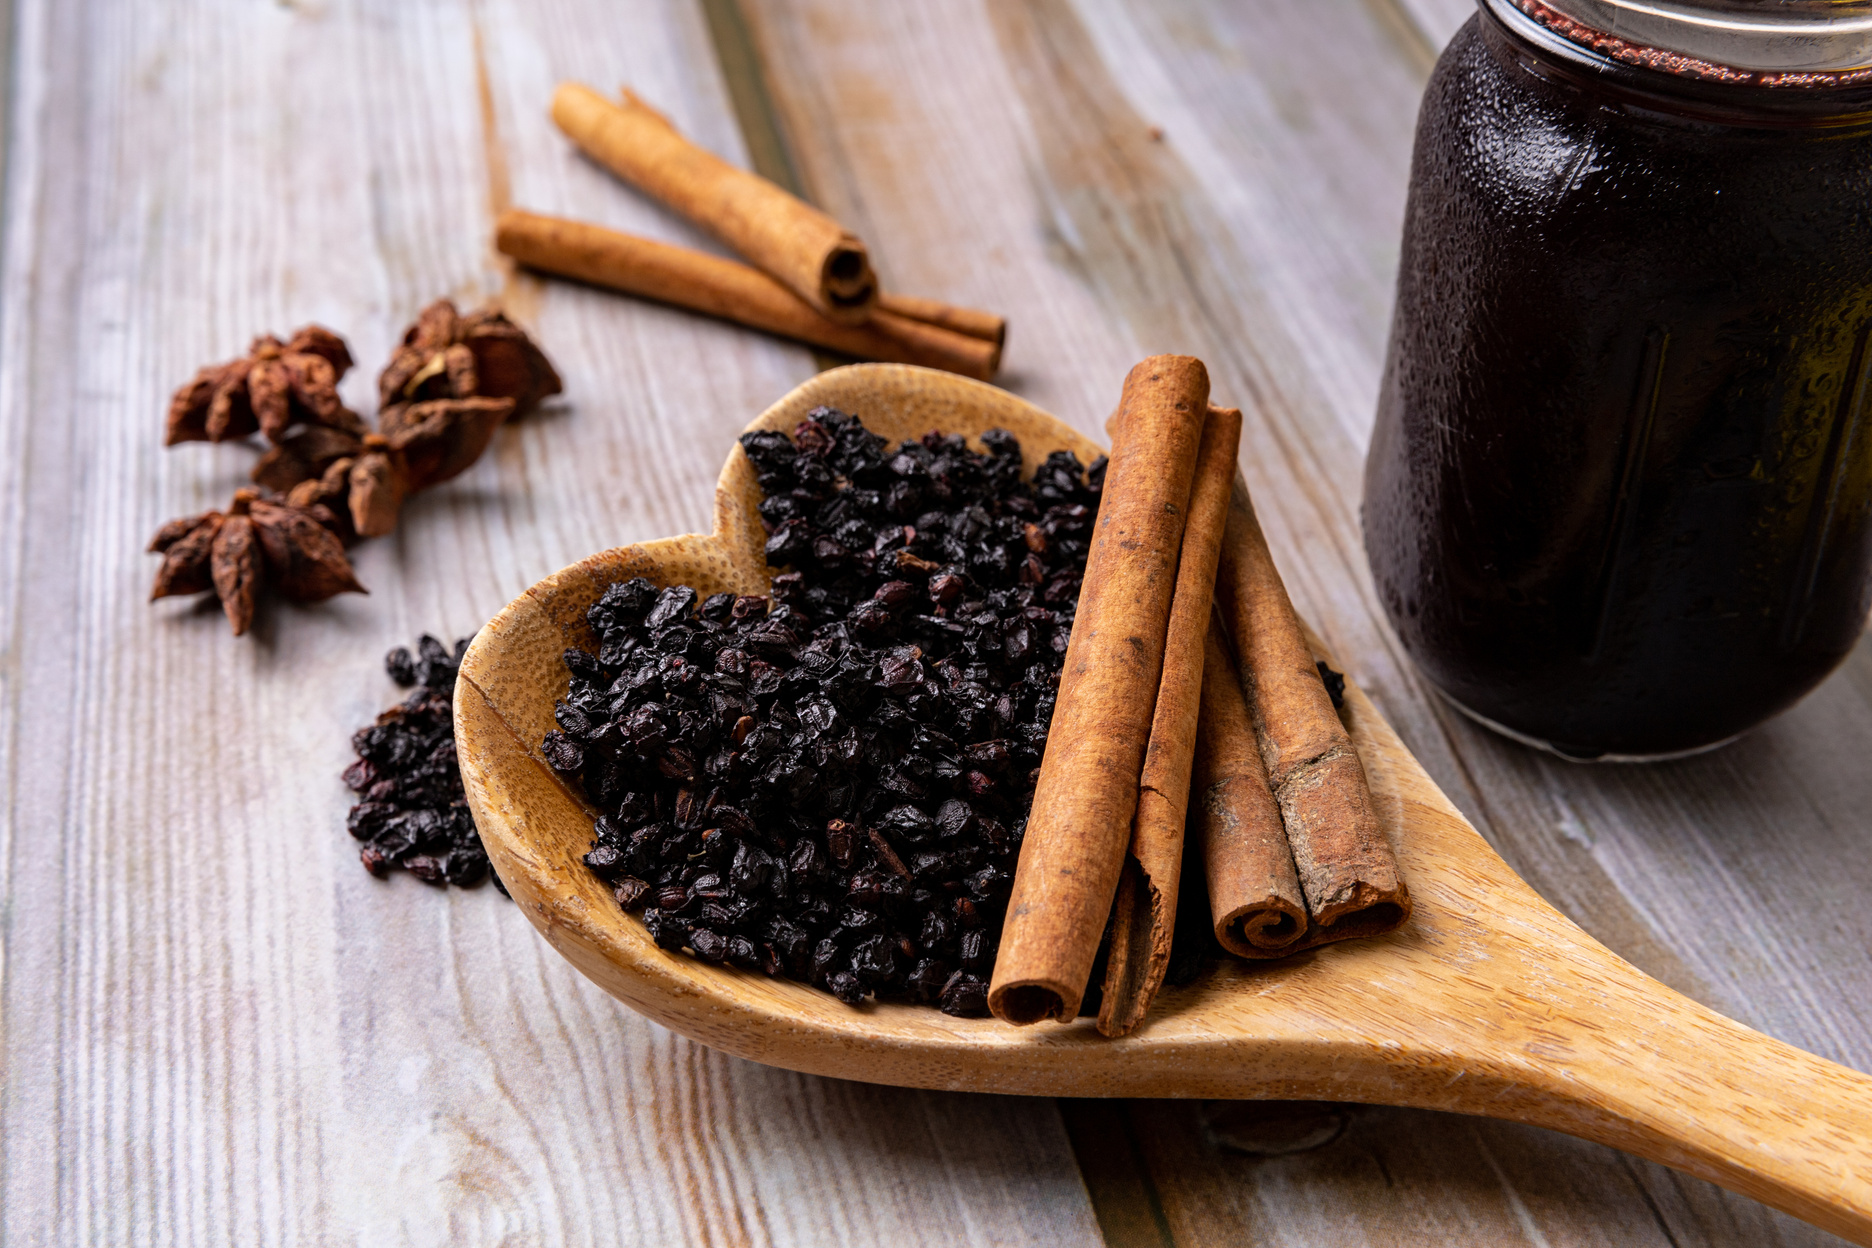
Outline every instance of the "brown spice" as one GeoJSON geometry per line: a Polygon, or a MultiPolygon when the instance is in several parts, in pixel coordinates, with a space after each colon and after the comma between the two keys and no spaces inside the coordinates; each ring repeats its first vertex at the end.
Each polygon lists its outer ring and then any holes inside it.
{"type": "Polygon", "coordinates": [[[238,492],[228,513],[223,519],[211,549],[210,566],[213,588],[236,636],[244,634],[251,624],[262,572],[260,548],[255,538],[253,520],[244,511],[243,500],[238,492]]]}
{"type": "Polygon", "coordinates": [[[380,433],[406,458],[408,475],[406,487],[409,492],[422,490],[457,476],[480,458],[501,425],[518,411],[517,400],[507,397],[469,397],[428,400],[391,406],[379,414],[380,433]]]}
{"type": "Polygon", "coordinates": [[[333,531],[331,514],[321,508],[301,508],[261,497],[251,499],[249,513],[265,560],[270,584],[290,601],[301,603],[322,601],[342,592],[366,592],[356,579],[341,542],[333,531]]]}
{"type": "Polygon", "coordinates": [[[335,387],[353,362],[342,338],[320,326],[308,324],[283,343],[271,334],[256,338],[243,358],[204,368],[172,397],[164,445],[196,440],[216,442],[245,437],[258,430],[277,443],[295,423],[318,425],[361,433],[362,421],[342,404],[335,387]]]}
{"type": "Polygon", "coordinates": [[[496,431],[515,409],[512,399],[472,398],[431,400],[394,406],[381,414],[382,433],[366,435],[348,471],[346,501],[356,534],[361,538],[386,535],[395,528],[403,501],[411,494],[460,475],[482,455],[496,431]]]}
{"type": "Polygon", "coordinates": [[[237,491],[226,512],[209,512],[164,524],[148,548],[165,556],[150,597],[156,598],[214,590],[236,635],[244,634],[251,624],[259,591],[269,582],[291,601],[318,602],[341,592],[367,592],[356,580],[341,543],[329,528],[330,513],[321,508],[299,508],[245,489],[237,491]]]}
{"type": "Polygon", "coordinates": [[[863,326],[832,321],[764,272],[723,258],[574,221],[510,209],[498,219],[496,245],[501,252],[538,269],[696,311],[862,359],[917,364],[986,380],[999,368],[1000,349],[996,342],[878,308],[863,326]]]}
{"type": "Polygon", "coordinates": [[[1312,944],[1393,930],[1408,917],[1411,901],[1372,801],[1361,760],[1333,706],[1254,513],[1245,483],[1238,475],[1231,498],[1227,530],[1216,583],[1216,602],[1233,635],[1255,732],[1271,788],[1278,803],[1308,911],[1312,944]]]}
{"type": "Polygon", "coordinates": [[[1075,1017],[1109,914],[1128,846],[1159,682],[1185,518],[1207,406],[1209,380],[1202,363],[1190,356],[1153,356],[1127,376],[1085,577],[989,994],[989,1006],[996,1016],[1017,1024],[1075,1017]]]}
{"type": "Polygon", "coordinates": [[[878,297],[877,309],[911,320],[922,322],[994,344],[997,349],[1004,349],[1007,329],[1006,319],[994,313],[948,304],[934,299],[883,292],[878,297]]]}
{"type": "Polygon", "coordinates": [[[433,399],[396,405],[382,413],[383,432],[329,439],[292,437],[264,458],[253,474],[261,485],[288,492],[289,501],[302,506],[323,504],[347,519],[334,530],[347,542],[393,532],[406,496],[457,476],[480,457],[516,406],[510,398],[433,399]]]}
{"type": "Polygon", "coordinates": [[[263,455],[249,475],[254,483],[268,490],[285,493],[301,482],[321,476],[332,462],[357,455],[362,444],[361,434],[348,430],[316,425],[306,425],[292,429],[263,455]]]}
{"type": "Polygon", "coordinates": [[[287,495],[289,505],[311,510],[322,510],[336,519],[328,527],[346,546],[359,540],[349,509],[349,473],[355,461],[353,457],[343,457],[329,463],[318,478],[298,482],[287,495]]]}
{"type": "Polygon", "coordinates": [[[564,385],[548,359],[527,334],[491,305],[462,316],[449,300],[439,300],[425,308],[406,331],[403,340],[379,378],[380,407],[386,412],[396,406],[428,400],[482,398],[512,400],[511,416],[525,416],[545,398],[562,392],[564,385]]]}
{"type": "Polygon", "coordinates": [[[363,592],[344,554],[345,544],[393,531],[407,495],[457,476],[480,457],[503,422],[563,388],[555,369],[526,334],[491,307],[462,317],[446,299],[426,307],[378,381],[385,400],[377,433],[338,403],[334,386],[352,361],[341,339],[316,325],[303,328],[287,344],[265,335],[239,360],[205,369],[175,396],[169,417],[169,443],[193,439],[222,440],[263,429],[274,443],[251,474],[264,491],[241,490],[226,512],[209,512],[168,523],[154,537],[149,550],[165,555],[151,598],[215,591],[237,635],[249,628],[260,591],[268,583],[294,601],[318,601],[340,592],[363,592]]]}
{"type": "Polygon", "coordinates": [[[146,549],[151,553],[163,553],[165,557],[154,584],[151,596],[152,601],[169,596],[196,594],[213,588],[213,581],[209,570],[212,547],[225,518],[222,513],[212,511],[170,521],[160,528],[146,549]]]}
{"type": "Polygon", "coordinates": [[[366,435],[362,451],[349,468],[347,502],[354,530],[362,538],[382,536],[394,531],[402,503],[408,492],[408,467],[400,452],[381,434],[366,435]]]}
{"type": "Polygon", "coordinates": [[[663,115],[626,90],[623,101],[613,101],[578,83],[565,83],[555,92],[552,119],[584,152],[628,182],[714,234],[825,317],[844,324],[862,324],[872,313],[878,286],[863,243],[833,219],[765,179],[731,165],[687,140],[663,115]]]}
{"type": "Polygon", "coordinates": [[[1107,1037],[1127,1034],[1142,1022],[1168,970],[1177,909],[1185,827],[1205,668],[1205,640],[1212,611],[1212,596],[1239,445],[1241,414],[1237,409],[1211,407],[1202,431],[1166,633],[1162,671],[1141,776],[1130,849],[1118,887],[1098,1027],[1107,1037]]]}
{"type": "Polygon", "coordinates": [[[1276,958],[1298,951],[1308,931],[1307,913],[1278,804],[1270,790],[1237,670],[1220,623],[1213,616],[1206,640],[1199,731],[1192,780],[1191,815],[1195,845],[1204,865],[1216,938],[1230,953],[1249,958],[1276,958]]]}

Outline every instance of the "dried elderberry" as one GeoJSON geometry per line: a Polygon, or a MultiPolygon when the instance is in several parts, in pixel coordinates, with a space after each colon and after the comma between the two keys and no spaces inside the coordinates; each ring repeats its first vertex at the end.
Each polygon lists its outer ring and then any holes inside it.
{"type": "Polygon", "coordinates": [[[571,679],[542,752],[600,811],[587,863],[664,948],[809,982],[852,1004],[874,995],[929,1003],[953,1014],[980,1015],[1052,712],[1105,469],[1057,451],[1025,480],[1019,443],[1006,431],[989,431],[977,453],[961,437],[936,433],[891,448],[853,416],[820,407],[793,431],[745,434],[741,445],[759,475],[772,596],[711,595],[637,579],[611,585],[587,613],[599,647],[565,652],[571,679]]]}
{"type": "Polygon", "coordinates": [[[1345,678],[1343,674],[1333,669],[1325,661],[1316,661],[1316,666],[1335,710],[1342,710],[1344,705],[1345,678]]]}
{"type": "Polygon", "coordinates": [[[458,639],[452,651],[431,635],[421,637],[415,655],[402,646],[387,653],[384,668],[395,683],[415,692],[352,737],[358,759],[342,774],[345,783],[362,797],[348,815],[348,831],[363,844],[359,855],[366,869],[380,878],[399,867],[432,884],[472,887],[492,877],[498,889],[507,891],[493,875],[466,801],[453,739],[452,695],[459,666],[471,639],[458,639]]]}

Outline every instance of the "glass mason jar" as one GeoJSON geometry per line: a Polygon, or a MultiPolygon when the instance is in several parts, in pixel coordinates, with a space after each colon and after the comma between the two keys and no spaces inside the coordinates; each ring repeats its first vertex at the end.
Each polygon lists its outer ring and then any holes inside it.
{"type": "Polygon", "coordinates": [[[1437,62],[1419,117],[1389,353],[1366,470],[1363,517],[1368,558],[1388,616],[1422,672],[1459,708],[1494,728],[1577,759],[1663,757],[1718,745],[1793,704],[1845,658],[1872,608],[1872,107],[1872,3],[1830,1],[1484,0],[1437,62]]]}

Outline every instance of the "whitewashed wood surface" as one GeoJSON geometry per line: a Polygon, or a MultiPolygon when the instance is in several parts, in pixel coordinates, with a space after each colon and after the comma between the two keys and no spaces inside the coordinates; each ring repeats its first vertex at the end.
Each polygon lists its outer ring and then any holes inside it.
{"type": "Polygon", "coordinates": [[[395,537],[356,550],[370,597],[268,612],[252,637],[233,639],[216,611],[144,601],[154,562],[141,548],[164,518],[224,503],[254,455],[242,447],[159,447],[166,394],[200,363],[238,352],[252,333],[317,319],[345,332],[366,367],[345,389],[366,411],[393,335],[431,297],[498,294],[508,278],[490,255],[491,167],[504,164],[515,200],[677,239],[690,235],[567,152],[545,116],[554,83],[634,81],[703,141],[732,154],[740,148],[701,15],[685,3],[39,3],[20,5],[0,325],[0,614],[5,926],[1,1232],[22,1244],[1088,1244],[1099,1235],[1051,1103],[928,1095],[804,1078],[719,1057],[643,1022],[581,979],[492,888],[463,893],[367,877],[343,828],[348,734],[396,698],[379,656],[424,630],[468,632],[540,575],[601,547],[706,524],[715,475],[735,431],[814,368],[804,350],[596,293],[518,281],[510,292],[565,374],[568,400],[502,434],[483,464],[409,508],[395,537]],[[484,54],[497,143],[484,142],[476,45],[484,54]]]}
{"type": "Polygon", "coordinates": [[[643,1022],[581,980],[494,891],[448,892],[365,876],[343,827],[348,734],[396,696],[377,659],[422,631],[466,633],[544,572],[605,546],[704,525],[712,481],[734,430],[815,367],[807,352],[673,312],[509,273],[486,245],[492,211],[507,201],[696,244],[696,236],[569,152],[544,115],[555,82],[632,83],[703,143],[745,155],[715,40],[751,51],[804,185],[866,237],[887,282],[1010,314],[1009,387],[1095,431],[1131,362],[1152,349],[1194,350],[1252,415],[1244,460],[1295,595],[1456,801],[1536,887],[1631,960],[1720,1010],[1848,1065],[1872,1070],[1870,869],[1858,851],[1872,806],[1872,655],[1865,653],[1783,720],[1709,759],[1640,770],[1567,768],[1487,737],[1432,702],[1380,622],[1357,538],[1358,473],[1381,360],[1417,92],[1462,0],[937,0],[906,6],[839,0],[192,0],[16,0],[0,272],[0,1235],[7,1243],[1018,1244],[1816,1244],[1831,1240],[1762,1207],[1606,1149],[1499,1123],[1395,1110],[1041,1102],[911,1093],[805,1078],[719,1057],[643,1022]],[[155,562],[140,549],[161,520],[224,503],[254,455],[241,447],[159,447],[166,394],[199,364],[237,353],[251,334],[319,319],[346,334],[363,365],[344,391],[364,411],[394,334],[425,301],[502,295],[560,364],[567,397],[507,432],[470,474],[415,501],[396,535],[355,552],[370,597],[270,611],[238,641],[215,609],[143,601],[155,562]]]}
{"type": "MultiPolygon", "coordinates": [[[[1553,761],[1478,730],[1429,696],[1382,623],[1357,533],[1360,472],[1382,360],[1417,97],[1432,49],[1450,34],[1452,4],[1369,0],[1045,0],[967,7],[752,0],[753,24],[805,180],[829,208],[868,238],[886,280],[1003,308],[1011,318],[1010,385],[1088,428],[1106,411],[1127,363],[1152,350],[1194,351],[1209,363],[1218,396],[1247,408],[1243,461],[1293,594],[1450,795],[1529,881],[1611,947],[1679,989],[1768,1032],[1860,1069],[1872,1069],[1872,915],[1860,902],[1871,870],[1861,849],[1872,820],[1872,654],[1863,644],[1842,671],[1793,712],[1734,746],[1698,760],[1643,768],[1581,767],[1553,761]]],[[[1231,1235],[1282,1243],[1768,1244],[1838,1242],[1761,1206],[1615,1152],[1516,1127],[1391,1110],[1355,1111],[1341,1142],[1315,1152],[1255,1162],[1218,1145],[1202,1106],[1133,1105],[1125,1118],[1147,1160],[1163,1221],[1183,1243],[1231,1235]]]]}

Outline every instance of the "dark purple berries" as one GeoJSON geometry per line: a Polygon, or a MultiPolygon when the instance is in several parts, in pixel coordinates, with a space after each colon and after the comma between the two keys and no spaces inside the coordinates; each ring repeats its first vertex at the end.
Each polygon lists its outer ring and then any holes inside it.
{"type": "Polygon", "coordinates": [[[1097,508],[1103,467],[1056,452],[1025,482],[1019,443],[1001,430],[983,436],[986,453],[971,452],[960,437],[932,434],[890,450],[855,418],[821,407],[788,436],[757,432],[741,441],[761,480],[772,599],[657,587],[642,579],[611,585],[588,612],[597,652],[566,651],[570,683],[541,749],[548,764],[582,787],[600,813],[586,862],[661,945],[705,960],[807,981],[854,1005],[873,995],[929,1003],[954,1014],[981,1015],[1097,508]]]}
{"type": "Polygon", "coordinates": [[[1316,666],[1335,710],[1343,710],[1345,683],[1345,677],[1323,661],[1317,661],[1316,666]]]}
{"type": "Polygon", "coordinates": [[[457,671],[470,639],[459,639],[452,651],[425,634],[414,654],[400,646],[385,656],[386,671],[398,685],[417,688],[406,701],[381,714],[373,725],[355,733],[352,744],[359,757],[342,775],[346,784],[363,798],[348,812],[347,829],[361,842],[360,858],[367,871],[381,878],[397,867],[436,885],[475,886],[491,876],[488,861],[468,808],[454,748],[452,698],[457,671]]]}

